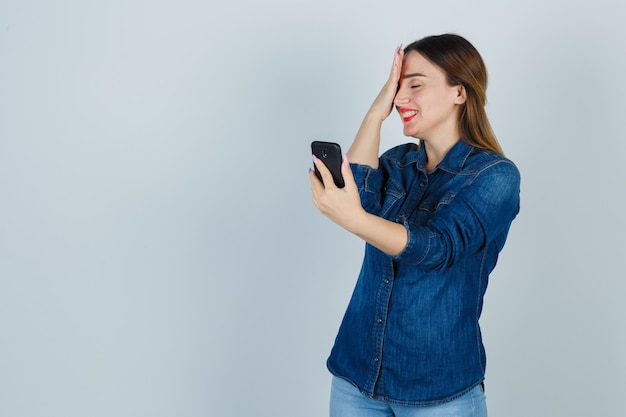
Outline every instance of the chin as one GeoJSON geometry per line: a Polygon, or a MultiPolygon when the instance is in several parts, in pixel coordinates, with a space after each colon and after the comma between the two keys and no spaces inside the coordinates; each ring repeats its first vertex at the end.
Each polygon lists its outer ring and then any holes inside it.
{"type": "Polygon", "coordinates": [[[414,129],[408,128],[410,127],[405,127],[403,130],[403,134],[408,137],[412,137],[418,139],[418,132],[414,129]]]}

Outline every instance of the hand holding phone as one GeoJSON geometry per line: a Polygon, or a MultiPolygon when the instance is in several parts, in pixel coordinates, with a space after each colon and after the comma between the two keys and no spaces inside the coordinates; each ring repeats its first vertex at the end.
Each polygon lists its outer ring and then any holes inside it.
{"type": "MultiPolygon", "coordinates": [[[[311,144],[311,149],[313,154],[324,163],[331,173],[335,185],[339,188],[343,188],[345,185],[341,172],[342,156],[342,152],[339,144],[331,142],[319,141],[313,141],[311,144]]],[[[323,181],[320,173],[316,166],[314,168],[315,174],[320,181],[323,181]]]]}

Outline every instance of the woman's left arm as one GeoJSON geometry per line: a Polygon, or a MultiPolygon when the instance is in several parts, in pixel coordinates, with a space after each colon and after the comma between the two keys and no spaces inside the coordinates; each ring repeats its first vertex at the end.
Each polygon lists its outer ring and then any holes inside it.
{"type": "Polygon", "coordinates": [[[518,214],[520,207],[520,175],[515,165],[507,160],[503,160],[488,167],[477,174],[471,182],[455,195],[450,203],[439,208],[432,218],[425,224],[416,224],[407,219],[403,222],[408,231],[408,242],[405,249],[395,258],[429,271],[446,268],[463,258],[481,250],[487,245],[499,239],[504,243],[504,239],[513,220],[518,214]]]}

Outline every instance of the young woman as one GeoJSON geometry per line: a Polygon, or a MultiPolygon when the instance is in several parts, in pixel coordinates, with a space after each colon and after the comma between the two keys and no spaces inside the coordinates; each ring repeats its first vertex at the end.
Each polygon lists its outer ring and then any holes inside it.
{"type": "Polygon", "coordinates": [[[330,410],[331,417],[356,416],[487,416],[483,385],[486,358],[478,322],[489,275],[505,242],[511,224],[519,210],[520,175],[514,164],[505,157],[493,133],[485,112],[487,75],[483,60],[473,45],[458,35],[447,34],[424,38],[396,51],[390,76],[367,113],[342,165],[345,188],[337,189],[324,163],[314,157],[314,163],[323,176],[320,182],[312,171],[310,177],[313,203],[321,212],[342,227],[366,241],[364,260],[358,279],[327,364],[333,376],[330,410]],[[394,109],[400,115],[405,135],[416,140],[393,148],[379,156],[381,125],[394,109]]]}

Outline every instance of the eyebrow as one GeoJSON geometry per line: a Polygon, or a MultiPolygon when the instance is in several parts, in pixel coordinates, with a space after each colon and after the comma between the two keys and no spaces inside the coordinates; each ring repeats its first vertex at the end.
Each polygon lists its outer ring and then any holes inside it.
{"type": "Polygon", "coordinates": [[[405,79],[415,77],[426,77],[426,75],[419,73],[412,73],[410,74],[406,74],[402,76],[402,79],[405,79]]]}

